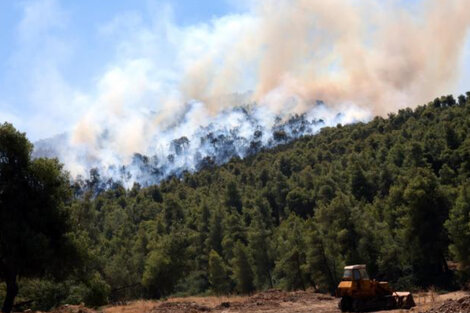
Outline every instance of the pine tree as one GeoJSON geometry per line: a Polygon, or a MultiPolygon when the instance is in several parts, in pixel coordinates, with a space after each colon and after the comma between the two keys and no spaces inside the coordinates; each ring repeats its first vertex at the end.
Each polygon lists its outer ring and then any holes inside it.
{"type": "Polygon", "coordinates": [[[188,243],[187,238],[187,234],[183,232],[175,232],[160,238],[156,244],[154,249],[150,252],[145,263],[145,267],[142,279],[142,285],[146,288],[148,295],[158,298],[165,296],[173,292],[177,283],[186,273],[188,267],[187,250],[188,243]]]}
{"type": "Polygon", "coordinates": [[[470,184],[461,186],[459,195],[454,206],[450,211],[449,218],[444,225],[448,231],[451,242],[449,248],[455,260],[459,263],[463,270],[470,274],[470,184]]]}
{"type": "Polygon", "coordinates": [[[234,258],[232,261],[233,279],[235,282],[237,291],[242,294],[248,294],[254,291],[254,287],[253,282],[254,276],[248,259],[248,255],[245,246],[239,241],[235,244],[234,253],[234,258]]]}
{"type": "Polygon", "coordinates": [[[197,265],[199,269],[203,268],[207,269],[209,252],[208,247],[208,239],[210,227],[210,210],[207,203],[203,203],[198,209],[197,215],[195,241],[196,241],[193,248],[197,254],[196,259],[197,265]]]}
{"type": "Polygon", "coordinates": [[[237,185],[234,181],[232,181],[228,183],[225,195],[225,203],[228,208],[235,208],[239,214],[240,212],[241,214],[242,206],[242,202],[241,198],[237,185]]]}
{"type": "Polygon", "coordinates": [[[364,173],[364,172],[360,166],[357,161],[353,161],[352,168],[350,175],[350,190],[353,195],[359,200],[363,199],[369,201],[371,201],[373,197],[373,193],[372,192],[373,188],[369,183],[364,173]]]}
{"type": "Polygon", "coordinates": [[[312,220],[308,222],[307,250],[306,267],[307,269],[314,287],[323,292],[328,291],[333,293],[338,283],[338,279],[335,261],[335,257],[330,254],[331,252],[325,244],[325,240],[318,231],[312,220]]]}
{"type": "Polygon", "coordinates": [[[223,238],[223,214],[220,209],[216,209],[213,213],[210,218],[209,235],[207,239],[208,244],[207,245],[208,249],[212,249],[216,251],[219,255],[223,254],[222,242],[223,238]]]}
{"type": "Polygon", "coordinates": [[[270,233],[266,228],[263,222],[261,215],[257,212],[253,218],[248,233],[248,248],[252,261],[253,259],[254,278],[254,282],[257,289],[262,289],[268,286],[268,287],[273,288],[272,274],[271,274],[274,263],[271,244],[269,239],[270,233]]]}
{"type": "Polygon", "coordinates": [[[350,264],[356,264],[359,260],[357,252],[359,237],[354,224],[354,220],[352,214],[352,210],[355,205],[353,197],[340,193],[330,202],[329,206],[324,206],[317,208],[314,220],[320,235],[324,240],[325,246],[331,251],[328,253],[336,258],[337,270],[342,270],[341,266],[344,262],[350,264]]]}
{"type": "Polygon", "coordinates": [[[224,253],[223,255],[226,260],[230,260],[234,257],[235,251],[235,245],[237,241],[242,241],[240,242],[246,243],[246,238],[245,229],[242,218],[238,213],[234,212],[227,216],[224,222],[224,236],[222,241],[222,245],[224,253]]]}
{"type": "Polygon", "coordinates": [[[289,290],[301,289],[306,290],[306,275],[305,271],[306,255],[306,247],[304,231],[304,221],[299,217],[292,213],[286,220],[282,222],[277,231],[276,241],[277,247],[276,249],[277,259],[274,272],[276,278],[279,282],[280,287],[289,290]]]}
{"type": "Polygon", "coordinates": [[[226,294],[230,292],[230,280],[227,269],[223,260],[219,254],[215,250],[211,250],[209,256],[209,264],[208,271],[209,281],[211,285],[211,289],[217,294],[226,294]]]}
{"type": "Polygon", "coordinates": [[[2,311],[8,313],[12,310],[14,300],[18,292],[18,277],[39,277],[48,275],[62,278],[71,272],[73,267],[80,264],[81,256],[80,251],[71,237],[72,224],[68,207],[72,196],[68,176],[63,170],[57,159],[50,159],[40,158],[32,160],[31,155],[33,146],[26,137],[24,133],[20,133],[9,123],[0,124],[0,281],[6,282],[6,291],[2,311]]]}
{"type": "Polygon", "coordinates": [[[438,276],[446,272],[447,266],[444,258],[447,248],[447,238],[443,224],[447,218],[449,209],[449,204],[448,200],[438,184],[438,181],[433,172],[428,169],[420,168],[410,173],[411,178],[408,183],[404,191],[403,198],[406,204],[406,213],[404,219],[402,220],[404,233],[404,244],[416,279],[423,285],[438,283],[443,278],[438,276]]]}

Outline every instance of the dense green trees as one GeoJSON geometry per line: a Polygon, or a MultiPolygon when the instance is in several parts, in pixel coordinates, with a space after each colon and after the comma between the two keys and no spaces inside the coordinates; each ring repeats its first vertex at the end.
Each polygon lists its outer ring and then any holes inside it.
{"type": "Polygon", "coordinates": [[[301,289],[305,290],[307,285],[306,279],[305,264],[306,254],[307,248],[304,236],[304,229],[305,225],[303,219],[291,213],[288,218],[282,222],[276,231],[275,240],[277,244],[276,249],[276,259],[274,273],[280,287],[288,290],[301,289]]]}
{"type": "Polygon", "coordinates": [[[448,244],[447,235],[444,228],[444,223],[448,216],[449,206],[448,199],[439,186],[437,178],[429,169],[420,168],[410,174],[412,177],[407,184],[403,194],[403,200],[405,207],[402,222],[404,240],[409,256],[409,262],[412,268],[416,280],[421,284],[429,284],[434,283],[435,277],[441,277],[447,270],[447,266],[445,258],[448,244]]]}
{"type": "Polygon", "coordinates": [[[272,272],[274,265],[274,252],[270,236],[270,232],[263,222],[263,218],[260,213],[255,213],[247,231],[248,235],[248,248],[253,266],[254,282],[256,288],[261,290],[267,288],[273,288],[273,283],[272,272]]]}
{"type": "MultiPolygon", "coordinates": [[[[288,144],[256,154],[243,160],[234,159],[222,166],[206,168],[196,173],[171,178],[156,186],[126,190],[115,183],[110,190],[96,192],[100,177],[95,175],[84,184],[85,189],[75,188],[76,197],[70,207],[73,222],[79,228],[72,235],[88,253],[90,277],[84,282],[71,282],[72,287],[81,284],[101,290],[112,299],[167,296],[171,294],[244,293],[270,288],[299,289],[313,287],[326,292],[333,292],[340,278],[344,264],[365,263],[374,278],[389,280],[396,288],[425,287],[449,287],[454,283],[448,263],[457,263],[461,283],[467,282],[470,274],[470,216],[470,116],[470,93],[456,100],[446,96],[412,110],[404,109],[385,118],[377,117],[368,123],[323,128],[318,135],[305,137],[288,144]]],[[[84,296],[75,296],[76,301],[84,301],[84,296]]]]}
{"type": "MultiPolygon", "coordinates": [[[[143,275],[143,294],[158,296],[174,292],[184,293],[205,292],[208,288],[217,293],[242,292],[273,287],[291,289],[313,287],[326,291],[333,291],[339,279],[344,265],[352,263],[366,263],[373,276],[389,280],[397,286],[422,286],[446,284],[450,278],[446,262],[454,259],[466,268],[465,213],[464,200],[455,201],[456,196],[470,174],[470,121],[467,116],[470,111],[469,99],[463,95],[457,102],[447,95],[419,108],[401,110],[385,119],[378,117],[370,122],[324,129],[320,133],[268,151],[261,152],[244,160],[235,159],[218,168],[208,168],[194,174],[185,174],[182,180],[170,179],[157,186],[120,193],[110,190],[99,195],[92,201],[89,215],[97,221],[95,225],[106,225],[102,236],[93,239],[93,245],[105,250],[109,240],[128,242],[130,237],[144,236],[146,240],[139,253],[126,256],[123,260],[139,257],[143,266],[134,268],[127,281],[114,282],[106,278],[115,289],[133,281],[139,283],[138,276],[143,275]],[[164,292],[148,294],[148,290],[157,290],[167,282],[157,274],[168,265],[169,254],[162,251],[161,240],[186,233],[187,245],[181,266],[186,274],[171,282],[164,292]],[[129,228],[124,234],[115,233],[124,223],[129,228]]],[[[80,203],[91,203],[85,199],[76,199],[80,203]]],[[[83,229],[90,232],[93,223],[83,229]]],[[[126,296],[134,297],[130,291],[126,296]]]]}
{"type": "Polygon", "coordinates": [[[467,279],[469,278],[470,274],[470,185],[467,183],[460,187],[459,195],[453,208],[451,209],[449,217],[445,224],[449,234],[452,243],[449,248],[452,255],[457,262],[459,262],[461,268],[464,272],[467,279]]]}
{"type": "Polygon", "coordinates": [[[67,206],[71,201],[71,193],[68,176],[62,171],[62,167],[56,160],[42,159],[31,160],[32,146],[23,134],[15,130],[11,124],[5,123],[0,126],[0,279],[6,283],[6,294],[1,312],[10,312],[18,291],[18,286],[17,282],[19,277],[31,277],[51,275],[56,276],[65,274],[67,270],[79,260],[79,255],[70,234],[71,228],[67,206]]]}
{"type": "Polygon", "coordinates": [[[254,276],[251,267],[251,265],[248,259],[248,255],[246,247],[239,241],[237,241],[234,248],[234,256],[232,260],[233,276],[233,280],[235,281],[236,289],[239,293],[246,294],[251,293],[254,289],[254,283],[253,285],[254,276]]]}
{"type": "Polygon", "coordinates": [[[148,296],[159,298],[167,295],[171,293],[179,280],[186,274],[188,262],[186,253],[187,245],[186,233],[178,233],[161,237],[155,242],[155,246],[149,254],[146,260],[145,267],[142,278],[142,283],[146,290],[148,296]]]}
{"type": "Polygon", "coordinates": [[[211,285],[211,289],[217,294],[222,294],[230,292],[230,282],[226,267],[223,260],[220,256],[215,250],[211,250],[209,257],[209,265],[208,270],[209,280],[211,285]]]}

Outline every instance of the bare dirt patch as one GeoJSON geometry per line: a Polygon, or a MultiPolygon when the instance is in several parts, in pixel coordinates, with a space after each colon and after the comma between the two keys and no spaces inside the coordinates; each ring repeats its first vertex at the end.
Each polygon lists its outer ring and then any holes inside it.
{"type": "Polygon", "coordinates": [[[127,305],[128,309],[124,310],[120,306],[116,307],[110,307],[103,309],[104,313],[187,313],[211,312],[218,313],[233,313],[244,312],[261,313],[290,312],[295,313],[318,312],[322,313],[339,312],[337,308],[338,300],[330,296],[316,293],[312,291],[302,291],[288,292],[277,290],[269,290],[269,291],[258,293],[254,295],[245,297],[238,296],[228,297],[200,297],[174,298],[164,301],[154,302],[153,306],[149,307],[149,303],[134,302],[127,305]]]}
{"type": "MultiPolygon", "coordinates": [[[[62,306],[49,313],[203,313],[207,312],[216,313],[313,313],[339,313],[338,304],[339,300],[327,295],[316,293],[310,290],[304,291],[287,292],[278,290],[271,290],[248,296],[223,296],[172,298],[162,301],[135,301],[122,305],[109,306],[96,310],[89,309],[83,306],[62,306]]],[[[390,313],[470,313],[470,294],[462,291],[442,294],[431,291],[414,294],[414,298],[417,306],[409,310],[402,310],[382,311],[390,313]]]]}
{"type": "MultiPolygon", "coordinates": [[[[96,313],[96,311],[92,309],[88,308],[83,305],[64,305],[59,307],[58,307],[51,311],[51,313],[96,313]]],[[[31,310],[28,310],[24,312],[27,312],[31,310]]]]}

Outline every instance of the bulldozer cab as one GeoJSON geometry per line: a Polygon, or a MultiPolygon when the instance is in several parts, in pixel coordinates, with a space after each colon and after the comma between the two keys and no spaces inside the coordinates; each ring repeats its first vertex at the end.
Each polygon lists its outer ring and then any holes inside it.
{"type": "Polygon", "coordinates": [[[350,266],[346,266],[344,269],[344,272],[342,280],[345,281],[351,281],[370,280],[369,276],[366,270],[366,266],[364,265],[354,265],[350,266]]]}
{"type": "Polygon", "coordinates": [[[342,280],[338,287],[337,293],[341,296],[348,296],[356,298],[367,298],[372,296],[373,292],[373,285],[366,270],[366,265],[361,264],[359,265],[352,265],[344,267],[344,272],[342,280]]]}
{"type": "Polygon", "coordinates": [[[366,266],[362,264],[358,265],[352,265],[344,267],[344,273],[341,281],[338,287],[336,294],[341,297],[346,296],[358,298],[370,297],[372,292],[372,283],[366,270],[366,266]]]}

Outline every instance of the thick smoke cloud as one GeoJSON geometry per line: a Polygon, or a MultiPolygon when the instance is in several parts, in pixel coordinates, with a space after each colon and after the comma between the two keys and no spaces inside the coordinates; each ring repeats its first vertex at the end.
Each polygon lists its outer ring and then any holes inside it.
{"type": "MultiPolygon", "coordinates": [[[[65,141],[65,148],[56,151],[73,174],[85,174],[93,166],[100,168],[105,175],[128,181],[152,182],[152,177],[143,178],[141,169],[130,170],[135,162],[135,153],[154,157],[153,169],[171,174],[180,170],[194,170],[203,158],[221,152],[201,139],[209,133],[233,139],[228,145],[236,150],[231,154],[245,157],[258,129],[264,134],[258,141],[263,145],[274,145],[273,131],[294,114],[303,114],[311,120],[323,119],[323,123],[315,123],[304,129],[305,133],[315,132],[321,125],[361,120],[395,111],[400,108],[421,104],[453,89],[460,72],[460,57],[470,25],[470,0],[388,1],[364,0],[266,0],[249,2],[247,12],[213,19],[210,23],[179,27],[172,21],[170,9],[161,10],[152,25],[143,25],[136,16],[117,19],[102,31],[113,35],[125,29],[130,35],[122,39],[114,65],[98,80],[95,94],[89,96],[89,110],[79,121],[65,141]],[[175,151],[174,140],[186,137],[190,143],[184,143],[184,152],[175,151]],[[122,165],[127,165],[125,175],[116,170],[122,165]],[[323,100],[327,105],[318,105],[317,100],[323,100]],[[245,107],[241,116],[239,106],[245,107]]],[[[290,137],[294,138],[302,135],[300,131],[290,137]]]]}
{"type": "Polygon", "coordinates": [[[371,110],[376,114],[383,114],[404,106],[424,102],[440,92],[444,93],[452,88],[459,71],[459,57],[470,22],[470,2],[463,0],[439,1],[424,1],[422,5],[411,10],[398,6],[397,1],[346,1],[342,0],[322,1],[302,0],[282,1],[260,1],[252,7],[254,20],[249,22],[251,30],[239,33],[230,46],[216,54],[199,59],[188,67],[187,74],[183,79],[183,91],[186,99],[202,99],[216,111],[220,110],[220,102],[211,100],[229,92],[228,86],[235,86],[246,77],[246,69],[255,68],[254,98],[261,103],[267,102],[278,111],[283,109],[286,100],[295,95],[300,100],[296,109],[299,113],[308,110],[311,99],[321,98],[329,103],[352,101],[371,110]]]}

